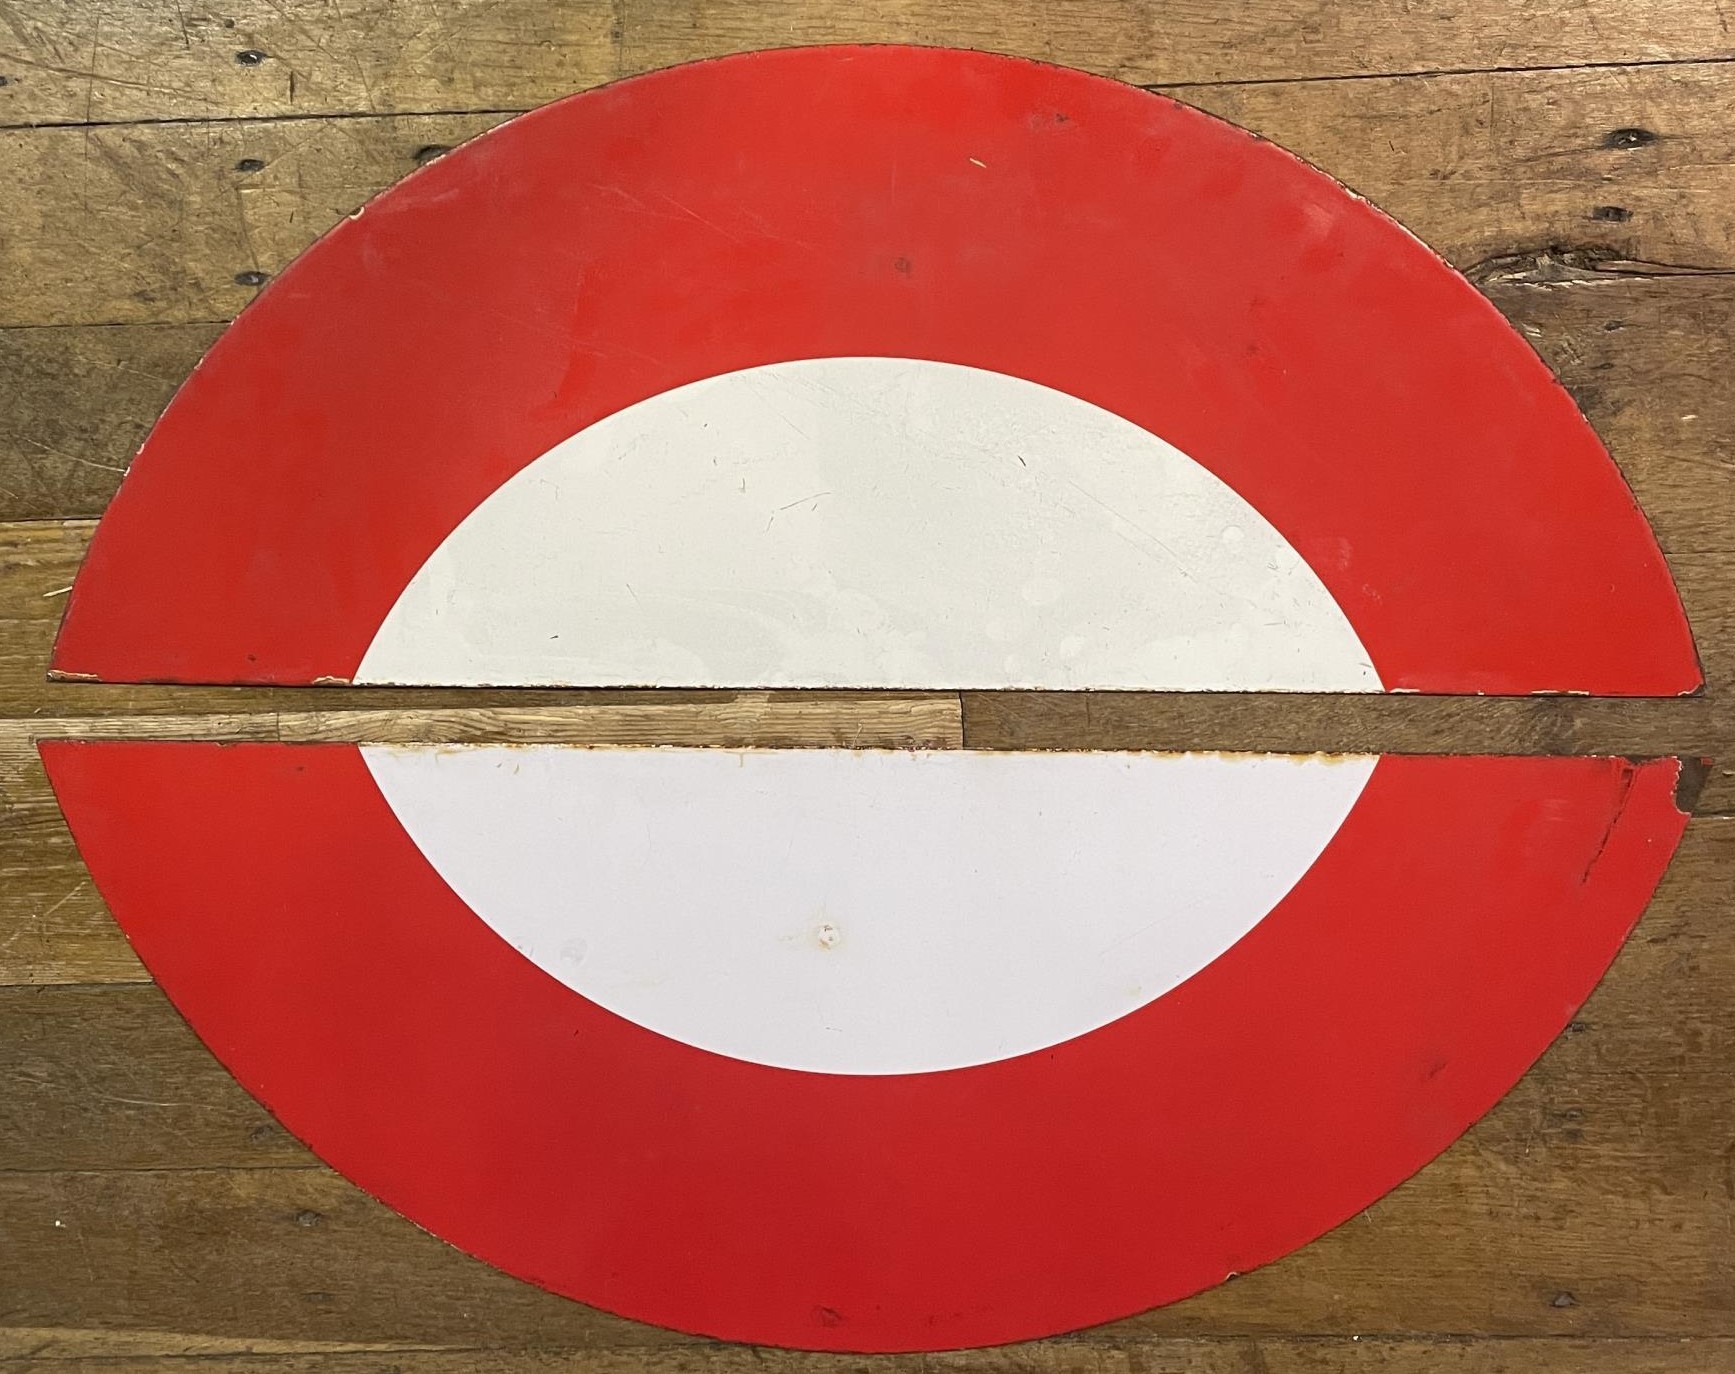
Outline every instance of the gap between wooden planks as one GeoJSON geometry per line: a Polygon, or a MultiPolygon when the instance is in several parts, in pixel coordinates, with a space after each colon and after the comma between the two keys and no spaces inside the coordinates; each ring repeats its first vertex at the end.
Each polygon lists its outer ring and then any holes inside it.
{"type": "MultiPolygon", "coordinates": [[[[1735,579],[1727,513],[1735,507],[1735,468],[1727,460],[1724,437],[1735,425],[1735,395],[1725,380],[1735,361],[1735,279],[1608,277],[1555,261],[1524,279],[1492,282],[1486,289],[1560,374],[1611,445],[1676,568],[1709,678],[1709,692],[1695,699],[1646,702],[1547,698],[1496,701],[1468,698],[976,693],[926,698],[848,694],[730,694],[143,688],[45,682],[51,639],[93,525],[89,520],[0,524],[0,720],[31,721],[35,734],[111,733],[123,727],[77,721],[134,719],[130,731],[157,736],[415,741],[552,738],[594,742],[970,744],[975,747],[1251,748],[1272,750],[1682,753],[1717,758],[1699,803],[1702,811],[1735,809],[1735,719],[1727,689],[1735,680],[1735,579]]],[[[128,361],[135,336],[161,337],[154,329],[13,331],[11,339],[46,344],[35,377],[57,381],[20,410],[15,434],[48,431],[65,416],[103,415],[100,398],[139,373],[128,361]]],[[[0,483],[33,507],[101,511],[127,458],[124,448],[103,449],[114,461],[57,465],[79,478],[74,490],[0,440],[0,483]]],[[[187,358],[167,362],[134,409],[153,413],[187,358]]],[[[65,436],[68,448],[89,443],[83,431],[65,436]]]]}
{"type": "MultiPolygon", "coordinates": [[[[613,58],[576,58],[603,13],[537,19],[511,4],[449,17],[404,6],[350,37],[357,70],[388,35],[394,72],[414,71],[415,38],[392,27],[412,11],[444,41],[464,31],[483,70],[492,38],[552,23],[566,27],[495,75],[500,103],[517,108],[604,76],[606,61],[637,53],[621,70],[772,42],[850,39],[864,21],[881,37],[985,43],[1018,47],[1138,80],[1205,81],[1185,96],[1295,148],[1350,179],[1466,265],[1563,374],[1619,455],[1679,569],[1699,555],[1711,570],[1687,599],[1703,647],[1724,637],[1731,607],[1714,565],[1729,546],[1724,510],[1735,503],[1735,473],[1717,447],[1732,412],[1719,376],[1735,311],[1729,183],[1731,66],[1692,43],[1714,36],[1687,8],[1663,7],[1685,43],[1665,64],[1526,72],[1509,34],[1494,69],[1430,79],[1364,79],[1389,33],[1353,11],[1324,18],[1272,2],[1243,9],[1231,24],[1263,44],[1219,59],[1212,72],[1151,65],[1177,20],[1129,2],[1071,16],[964,5],[845,11],[828,6],[631,6],[610,13],[613,58]]],[[[421,160],[505,117],[493,108],[479,113],[175,124],[124,129],[19,129],[0,144],[0,160],[41,193],[0,262],[18,281],[5,298],[46,326],[0,332],[8,372],[22,379],[0,419],[0,515],[95,514],[106,501],[137,437],[216,326],[202,322],[109,328],[112,319],[176,320],[201,311],[230,312],[252,295],[233,280],[237,261],[270,273],[354,204],[421,160]],[[81,213],[65,199],[68,138],[82,146],[81,213]],[[70,312],[105,324],[66,325],[70,312]],[[238,152],[264,165],[242,172],[238,152]]],[[[1640,708],[1635,702],[1371,703],[1313,699],[968,697],[957,726],[973,745],[1172,747],[1590,749],[1721,754],[1730,730],[1715,670],[1709,698],[1640,708]]],[[[426,696],[351,696],[345,705],[389,707],[396,716],[361,719],[277,695],[41,688],[29,653],[4,656],[6,711],[23,716],[280,709],[286,736],[518,738],[545,727],[579,739],[638,709],[613,700],[508,696],[467,717],[426,696]]],[[[348,91],[351,72],[272,7],[235,19],[265,58],[252,68],[207,71],[253,114],[319,112],[317,71],[348,91]],[[303,66],[303,103],[251,109],[241,97],[273,63],[303,66]]],[[[131,81],[125,55],[84,85],[87,115],[148,120],[175,116],[170,82],[131,81]]],[[[145,51],[168,63],[227,55],[228,31],[178,13],[179,38],[138,14],[145,51]]],[[[1445,10],[1436,29],[1402,35],[1408,53],[1459,30],[1445,10]]],[[[1727,770],[1713,774],[1702,805],[1727,806],[1735,788],[1727,770]]],[[[1542,33],[1527,11],[1523,34],[1558,56],[1563,29],[1542,33]]],[[[850,728],[808,715],[814,742],[832,742],[850,728]]],[[[2,90],[33,99],[53,85],[27,81],[2,90]]],[[[365,82],[367,102],[327,113],[373,111],[380,89],[365,82]]],[[[254,722],[210,726],[224,732],[273,728],[254,722]]],[[[1584,22],[1589,10],[1575,4],[1560,24],[1584,22]]]]}
{"type": "Polygon", "coordinates": [[[1725,684],[1735,683],[1735,564],[1721,554],[1676,554],[1674,564],[1699,640],[1710,686],[1703,695],[1678,699],[1503,698],[1309,694],[548,690],[126,686],[46,681],[48,658],[62,605],[95,522],[26,522],[0,526],[0,743],[16,750],[36,738],[108,737],[414,743],[541,740],[592,743],[879,747],[1254,749],[1282,752],[1418,752],[1674,754],[1716,760],[1692,785],[1701,811],[1735,809],[1735,710],[1725,684]]]}
{"type": "MultiPolygon", "coordinates": [[[[1498,1336],[1433,1338],[1392,1336],[1150,1338],[1113,1350],[1083,1337],[1057,1339],[1019,1350],[1012,1364],[1005,1353],[876,1357],[871,1368],[884,1374],[933,1374],[937,1371],[1017,1370],[1024,1374],[1073,1374],[1082,1369],[1118,1374],[1148,1369],[1203,1374],[1318,1374],[1339,1359],[1368,1374],[1424,1369],[1469,1374],[1698,1374],[1735,1367],[1735,1338],[1683,1339],[1498,1336]]],[[[434,1349],[386,1343],[227,1341],[200,1335],[46,1327],[0,1332],[0,1357],[15,1374],[63,1374],[72,1359],[101,1359],[104,1374],[153,1374],[181,1369],[196,1374],[749,1374],[791,1374],[818,1369],[857,1370],[868,1366],[836,1357],[824,1360],[793,1352],[741,1347],[560,1347],[532,1350],[455,1346],[434,1349]]]]}
{"type": "MultiPolygon", "coordinates": [[[[217,10],[163,0],[18,7],[0,41],[0,123],[221,118],[172,130],[34,130],[0,152],[15,197],[0,258],[6,312],[35,327],[0,333],[0,517],[97,515],[138,437],[217,326],[253,295],[234,275],[278,268],[315,232],[442,146],[520,109],[638,67],[787,41],[903,38],[1015,49],[1145,82],[1274,83],[1181,93],[1305,152],[1445,247],[1539,343],[1620,457],[1675,560],[1728,557],[1727,353],[1734,320],[1714,274],[1732,267],[1727,10],[1717,4],[1420,0],[1404,8],[1278,0],[1219,6],[969,0],[575,0],[359,0],[310,12],[271,0],[235,0],[217,10]],[[1666,65],[1335,83],[1335,75],[1623,61],[1666,65]],[[43,478],[22,506],[8,448],[43,478]],[[1619,277],[1634,262],[1701,275],[1619,277]],[[365,115],[248,126],[250,116],[365,115]],[[69,195],[75,167],[95,199],[69,195]]],[[[1735,978],[1712,916],[1727,904],[1729,822],[1700,818],[1640,931],[1568,1035],[1496,1111],[1418,1180],[1316,1246],[1194,1303],[1078,1337],[1005,1352],[876,1362],[888,1369],[1316,1370],[1321,1368],[1672,1372],[1735,1368],[1728,1299],[1728,1017],[1735,978]]],[[[855,1362],[714,1347],[587,1312],[489,1274],[317,1169],[295,1167],[296,1146],[216,1068],[152,988],[54,987],[0,990],[3,1141],[23,1171],[6,1175],[8,1242],[0,1245],[0,1359],[19,1369],[159,1370],[164,1356],[206,1371],[456,1371],[840,1369],[855,1362]]],[[[1376,716],[1345,726],[1308,701],[968,698],[931,717],[935,744],[1052,739],[1278,746],[1299,726],[1318,747],[1375,747],[1384,710],[1400,710],[1411,745],[1719,751],[1721,668],[1709,697],[1686,703],[1371,701],[1376,716]]],[[[157,727],[318,730],[357,724],[314,694],[45,687],[46,626],[0,608],[0,713],[31,768],[30,734],[148,713],[157,727]]],[[[0,781],[0,828],[25,846],[0,854],[0,955],[61,953],[69,977],[143,978],[88,886],[44,786],[0,781]]],[[[346,693],[374,730],[525,730],[547,716],[572,737],[638,730],[651,713],[616,695],[503,696],[506,723],[422,697],[346,693]]],[[[1728,604],[1710,575],[1688,603],[1707,660],[1727,653],[1728,604]]],[[[760,728],[796,717],[748,698],[714,706],[760,728]]],[[[1701,799],[1735,805],[1727,769],[1701,799]]]]}

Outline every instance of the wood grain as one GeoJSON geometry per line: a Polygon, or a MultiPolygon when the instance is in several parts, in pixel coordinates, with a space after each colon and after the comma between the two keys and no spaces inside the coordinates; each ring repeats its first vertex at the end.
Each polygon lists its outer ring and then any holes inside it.
{"type": "Polygon", "coordinates": [[[1414,0],[1399,7],[1368,0],[1321,4],[1302,0],[1253,0],[1235,5],[1116,0],[1042,4],[1029,0],[873,0],[848,5],[794,0],[624,0],[622,32],[623,66],[634,71],[712,54],[788,44],[846,41],[908,41],[1014,52],[1145,84],[1313,79],[1324,77],[1727,57],[1733,52],[1728,1],[1647,0],[1642,21],[1610,0],[1487,0],[1470,7],[1447,0],[1414,0]]]}
{"type": "Polygon", "coordinates": [[[1323,6],[1315,0],[1254,0],[1232,7],[1125,0],[1040,5],[1033,0],[869,0],[848,4],[771,0],[363,0],[341,6],[302,0],[231,0],[219,9],[185,0],[135,0],[103,7],[71,0],[8,5],[0,32],[0,124],[74,123],[520,107],[545,102],[619,75],[752,48],[823,42],[920,42],[1010,51],[1144,83],[1295,79],[1387,73],[1723,58],[1734,52],[1724,0],[1649,0],[1640,20],[1618,0],[1491,0],[1471,7],[1449,0],[1415,0],[1399,9],[1365,0],[1323,6]]]}
{"type": "MultiPolygon", "coordinates": [[[[615,5],[607,0],[366,0],[339,6],[300,0],[230,0],[219,7],[190,0],[134,0],[100,7],[75,0],[33,0],[27,5],[7,5],[0,29],[0,124],[74,123],[491,107],[507,103],[541,103],[620,74],[615,5]]],[[[1710,36],[1702,22],[1683,25],[1684,51],[1700,49],[1710,36]]]]}
{"type": "MultiPolygon", "coordinates": [[[[1497,72],[1423,78],[1319,81],[1187,88],[1176,93],[1292,148],[1381,205],[1456,265],[1471,268],[1553,248],[1569,248],[1587,261],[1654,265],[1702,272],[1735,270],[1735,62],[1580,71],[1497,72]],[[1637,128],[1651,141],[1628,147],[1622,132],[1637,128]]],[[[504,113],[0,129],[0,183],[14,186],[10,231],[0,242],[0,326],[206,322],[231,317],[316,236],[416,167],[418,158],[495,126],[504,113]]]]}
{"type": "Polygon", "coordinates": [[[334,741],[401,743],[477,740],[560,741],[591,744],[682,744],[733,747],[807,746],[956,748],[962,743],[958,699],[953,695],[812,693],[640,693],[570,693],[562,705],[455,709],[276,711],[263,704],[257,710],[219,715],[134,715],[63,720],[44,718],[0,724],[0,983],[130,982],[148,979],[87,877],[43,772],[34,741],[51,737],[334,741]]]}
{"type": "Polygon", "coordinates": [[[427,742],[541,738],[614,743],[957,744],[981,748],[1064,748],[1255,749],[1308,752],[1604,752],[1713,758],[1698,804],[1700,811],[1735,809],[1735,805],[1735,567],[1720,553],[1676,552],[1672,559],[1712,686],[1704,696],[1662,702],[1561,698],[1504,699],[1206,693],[966,693],[958,696],[926,693],[776,693],[306,688],[257,689],[126,686],[45,681],[47,664],[61,605],[93,526],[90,522],[26,522],[0,525],[0,740],[75,735],[427,742]]]}
{"type": "MultiPolygon", "coordinates": [[[[324,1170],[268,1168],[0,1174],[0,1210],[12,1242],[0,1260],[13,1321],[26,1327],[127,1325],[280,1341],[311,1339],[485,1346],[537,1344],[639,1347],[688,1343],[538,1291],[464,1257],[324,1170]]],[[[1717,1257],[1728,1217],[1701,1204],[1702,1195],[1618,1194],[1600,1188],[1597,1154],[1532,1142],[1520,1165],[1478,1158],[1474,1134],[1387,1200],[1303,1251],[1187,1302],[1091,1332],[1092,1343],[1115,1349],[1151,1336],[1415,1334],[1687,1335],[1726,1331],[1727,1265],[1717,1257]],[[1629,1253],[1641,1240],[1652,1265],[1634,1266],[1629,1253]]],[[[1615,1145],[1646,1159],[1629,1138],[1615,1145]]]]}
{"type": "MultiPolygon", "coordinates": [[[[1735,1078],[1720,1068],[1735,1055],[1735,1024],[1725,1010],[1735,999],[1735,948],[1712,919],[1725,899],[1726,874],[1735,866],[1735,817],[1695,819],[1641,926],[1566,1034],[1473,1138],[1477,1153],[1497,1160],[1549,1143],[1602,1153],[1589,1165],[1609,1189],[1658,1189],[1694,1195],[1735,1225],[1735,1195],[1719,1172],[1732,1140],[1718,1128],[1735,1114],[1735,1078]],[[1654,1141],[1689,1127],[1703,1157],[1660,1159],[1632,1154],[1640,1137],[1654,1141]]],[[[318,1167],[314,1158],[279,1129],[206,1052],[155,986],[82,982],[62,986],[0,986],[0,1130],[0,1171],[318,1167]]]]}
{"type": "MultiPolygon", "coordinates": [[[[1002,1371],[1006,1374],[1151,1374],[1315,1374],[1350,1368],[1370,1374],[1425,1370],[1432,1374],[1708,1374],[1735,1366],[1735,1341],[1725,1339],[1425,1338],[1342,1336],[1307,1338],[1264,1337],[1138,1338],[1111,1347],[1088,1338],[1070,1338],[994,1351],[862,1359],[812,1356],[769,1349],[715,1346],[602,1349],[574,1347],[529,1350],[492,1348],[420,1349],[398,1345],[360,1347],[318,1342],[262,1342],[140,1332],[105,1332],[45,1328],[21,1332],[12,1344],[22,1353],[5,1367],[29,1374],[65,1374],[70,1360],[101,1359],[104,1374],[153,1374],[181,1370],[201,1374],[748,1374],[842,1374],[946,1374],[950,1371],[1002,1371]]],[[[0,1360],[10,1347],[0,1332],[0,1360]]]]}
{"type": "Polygon", "coordinates": [[[176,389],[222,330],[222,324],[205,325],[43,328],[0,331],[0,481],[0,511],[7,520],[35,520],[100,515],[135,452],[176,389]]]}
{"type": "MultiPolygon", "coordinates": [[[[995,1370],[1034,1374],[1085,1369],[1111,1374],[1161,1370],[1168,1374],[1313,1374],[1350,1367],[1371,1373],[1423,1369],[1443,1374],[1689,1374],[1726,1369],[1735,1357],[1735,1344],[1728,1341],[1380,1339],[1345,1337],[1323,1339],[1151,1339],[1114,1351],[1072,1340],[973,1355],[818,1360],[783,1351],[730,1349],[693,1351],[595,1351],[584,1349],[537,1351],[414,1351],[200,1356],[197,1369],[215,1374],[537,1374],[691,1374],[753,1370],[771,1374],[818,1369],[885,1372],[995,1370]]],[[[101,1366],[112,1374],[135,1374],[186,1367],[191,1361],[147,1358],[118,1359],[101,1366]]],[[[52,1355],[10,1366],[34,1374],[65,1369],[52,1355]]]]}
{"type": "Polygon", "coordinates": [[[1667,1374],[1735,1368],[1735,933],[1735,534],[1735,44],[1730,0],[1249,1],[1238,6],[1124,0],[270,0],[0,0],[0,465],[0,1366],[22,1370],[548,1374],[555,1370],[892,1369],[1316,1374],[1329,1370],[1667,1374]],[[1556,369],[1621,463],[1677,572],[1712,684],[1703,698],[1666,702],[1124,695],[519,692],[113,687],[45,682],[48,647],[91,529],[152,418],[215,335],[318,233],[427,159],[521,110],[617,75],[754,46],[864,39],[952,43],[1025,53],[1155,86],[1282,142],[1368,195],[1465,269],[1556,369]],[[721,1347],[640,1327],[540,1293],[459,1255],[334,1177],[228,1078],[150,983],[86,878],[33,751],[42,735],[169,738],[510,739],[1081,747],[1607,751],[1715,754],[1679,857],[1637,932],[1571,1029],[1500,1106],[1435,1165],[1319,1244],[1191,1302],[1084,1335],[999,1351],[873,1362],[721,1347]]]}
{"type": "MultiPolygon", "coordinates": [[[[1560,700],[1504,701],[1100,695],[1027,699],[1017,694],[969,694],[969,742],[980,747],[1128,747],[1365,750],[1596,751],[1703,755],[1718,759],[1699,803],[1704,810],[1735,809],[1735,714],[1727,688],[1735,682],[1735,589],[1726,570],[1732,540],[1728,512],[1735,509],[1735,465],[1729,458],[1728,435],[1735,430],[1735,394],[1725,383],[1735,368],[1735,280],[1605,275],[1553,261],[1486,285],[1490,295],[1557,370],[1611,447],[1677,569],[1713,688],[1704,698],[1662,703],[1560,700]]],[[[125,688],[43,682],[53,631],[92,527],[86,522],[0,526],[0,716],[71,718],[217,710],[229,714],[287,711],[318,719],[333,699],[326,691],[250,693],[221,689],[125,688]]],[[[493,710],[513,701],[534,709],[573,702],[575,694],[368,691],[343,693],[342,708],[433,709],[420,737],[483,738],[511,717],[460,718],[450,713],[472,704],[493,710]]],[[[61,393],[29,411],[90,411],[99,397],[61,393]]],[[[86,330],[106,347],[131,329],[86,330]]]]}
{"type": "MultiPolygon", "coordinates": [[[[1724,380],[1735,371],[1735,277],[1639,276],[1573,266],[1557,254],[1514,260],[1483,289],[1555,369],[1620,462],[1667,550],[1711,552],[1735,549],[1728,511],[1735,508],[1735,465],[1729,461],[1728,436],[1735,431],[1735,393],[1724,380]]],[[[217,325],[27,327],[0,333],[0,521],[94,518],[103,511],[146,428],[221,328],[217,325]]]]}
{"type": "Polygon", "coordinates": [[[1735,267],[1730,215],[1735,200],[1735,171],[1726,165],[1735,137],[1735,112],[1728,101],[1735,65],[1676,66],[1176,89],[1173,94],[1261,134],[1314,163],[1372,200],[1455,265],[1484,274],[1510,255],[1564,247],[1598,258],[1710,271],[1735,267]],[[1629,147],[1635,129],[1655,140],[1629,147]]]}
{"type": "MultiPolygon", "coordinates": [[[[1316,1245],[1192,1301],[1090,1333],[1077,1350],[1124,1351],[1182,1337],[1403,1335],[1729,1336],[1735,1257],[1725,1242],[1735,1218],[1729,1135],[1735,1080],[1721,1069],[1734,1054],[1735,949],[1715,920],[1735,851],[1735,819],[1695,820],[1647,918],[1571,1029],[1497,1109],[1426,1171],[1316,1245]]],[[[12,1326],[199,1332],[203,1337],[479,1346],[534,1344],[650,1350],[691,1345],[520,1286],[446,1247],[313,1163],[225,1078],[153,988],[13,989],[0,994],[0,1071],[17,1096],[0,1108],[0,1229],[0,1280],[12,1326]]]]}

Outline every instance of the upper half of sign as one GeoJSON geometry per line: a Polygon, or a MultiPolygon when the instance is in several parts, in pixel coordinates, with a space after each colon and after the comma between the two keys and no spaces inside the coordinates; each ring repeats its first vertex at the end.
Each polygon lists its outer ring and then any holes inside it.
{"type": "Polygon", "coordinates": [[[514,121],[421,170],[334,229],[268,288],[189,379],[145,445],[96,535],[56,649],[56,673],[105,680],[723,686],[998,687],[1678,694],[1701,684],[1689,629],[1662,556],[1618,469],[1543,363],[1465,280],[1363,200],[1280,149],[1168,99],[1061,68],[951,49],[839,47],[757,53],[672,69],[587,92],[514,121]]]}

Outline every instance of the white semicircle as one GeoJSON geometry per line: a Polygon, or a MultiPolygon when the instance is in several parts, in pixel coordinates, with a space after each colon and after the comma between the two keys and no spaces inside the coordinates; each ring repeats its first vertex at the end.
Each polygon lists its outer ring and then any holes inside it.
{"type": "Polygon", "coordinates": [[[944,1071],[1041,1050],[1128,1015],[1197,973],[1253,929],[1305,874],[1341,826],[1375,766],[1375,759],[1231,755],[551,747],[364,748],[364,758],[391,808],[437,872],[482,921],[553,978],[630,1022],[694,1047],[765,1065],[824,1073],[867,1075],[944,1071]]]}
{"type": "Polygon", "coordinates": [[[1379,678],[1355,631],[1313,569],[1252,505],[1183,452],[1116,414],[1049,387],[973,367],[897,358],[843,357],[791,361],[720,375],[662,393],[595,423],[541,455],[481,503],[428,558],[382,623],[354,679],[361,683],[476,685],[1381,691],[1379,678]]]}

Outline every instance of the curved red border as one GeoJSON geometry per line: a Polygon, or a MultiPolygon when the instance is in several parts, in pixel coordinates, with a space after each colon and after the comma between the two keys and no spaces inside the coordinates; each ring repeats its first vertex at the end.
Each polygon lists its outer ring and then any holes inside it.
{"type": "Polygon", "coordinates": [[[1677,694],[1701,685],[1690,632],[1661,554],[1617,469],[1545,366],[1478,293],[1400,228],[1325,176],[1246,132],[1134,87],[1024,60],[941,49],[836,47],[757,53],[671,69],[582,94],[519,119],[421,170],[321,239],[225,335],[155,428],[97,534],[55,650],[56,672],[116,680],[300,682],[351,677],[389,608],[437,543],[506,478],[570,434],[627,405],[705,376],[797,357],[895,355],[974,365],[1049,385],[1121,414],[1178,446],[1237,489],[1299,549],[1346,611],[1388,688],[1443,692],[1677,694]]]}
{"type": "Polygon", "coordinates": [[[1579,758],[1387,758],[1315,868],[1245,940],[1180,988],[1116,1023],[1050,1050],[962,1071],[897,1077],[827,1076],[767,1068],[691,1049],[613,1016],[546,976],[497,937],[446,888],[396,822],[353,746],[44,743],[41,753],[93,877],[147,965],[218,1056],[329,1163],[425,1227],[514,1274],[607,1309],[681,1329],[764,1343],[842,1350],[912,1350],[1004,1342],[1096,1323],[1184,1296],[1287,1252],[1363,1208],[1441,1150],[1518,1078],[1584,1000],[1650,896],[1686,823],[1671,802],[1676,765],[1579,758]]]}

